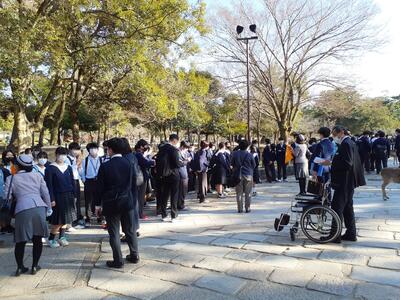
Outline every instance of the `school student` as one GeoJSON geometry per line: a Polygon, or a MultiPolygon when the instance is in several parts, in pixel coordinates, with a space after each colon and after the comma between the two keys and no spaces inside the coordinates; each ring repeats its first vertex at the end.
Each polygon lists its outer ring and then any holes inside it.
{"type": "MultiPolygon", "coordinates": [[[[77,219],[73,221],[73,225],[75,229],[81,229],[85,228],[85,223],[81,212],[80,201],[80,180],[79,169],[81,164],[80,159],[81,152],[81,148],[79,144],[75,142],[71,142],[68,147],[69,152],[67,156],[66,163],[71,166],[73,173],[74,183],[76,198],[75,206],[77,215],[77,219]]],[[[71,230],[74,228],[70,228],[71,230]]]]}
{"type": "Polygon", "coordinates": [[[72,167],[65,163],[67,159],[68,149],[59,146],[56,150],[56,161],[46,168],[45,179],[50,195],[51,201],[51,205],[53,208],[53,213],[50,218],[49,222],[51,225],[51,232],[49,238],[49,245],[52,249],[60,246],[66,246],[69,244],[65,235],[67,224],[71,224],[76,217],[75,205],[76,191],[72,167]],[[56,237],[57,233],[59,238],[56,242],[56,237]]]}
{"type": "Polygon", "coordinates": [[[40,173],[44,178],[45,174],[45,171],[47,166],[49,165],[48,160],[48,155],[46,152],[42,151],[43,152],[40,152],[36,155],[37,159],[37,163],[33,165],[33,171],[36,172],[40,173]]]}
{"type": "MultiPolygon", "coordinates": [[[[101,165],[102,161],[98,154],[99,150],[99,147],[97,143],[88,143],[86,147],[89,154],[82,162],[81,174],[81,178],[84,184],[85,210],[85,223],[90,225],[89,207],[93,217],[95,215],[95,204],[96,184],[98,172],[101,165]]],[[[101,222],[101,218],[97,221],[101,222]]]]}

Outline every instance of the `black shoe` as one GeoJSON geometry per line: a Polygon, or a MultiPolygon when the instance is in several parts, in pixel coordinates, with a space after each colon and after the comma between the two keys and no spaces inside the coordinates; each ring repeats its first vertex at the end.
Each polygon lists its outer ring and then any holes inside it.
{"type": "Polygon", "coordinates": [[[140,232],[138,230],[136,233],[137,238],[138,237],[140,237],[140,232]]]}
{"type": "MultiPolygon", "coordinates": [[[[326,241],[332,238],[331,236],[328,236],[324,237],[320,237],[320,240],[323,241],[321,242],[326,241]]],[[[341,239],[340,237],[332,241],[331,242],[331,243],[335,243],[339,244],[341,243],[341,239]]]]}
{"type": "Polygon", "coordinates": [[[199,203],[204,203],[205,202],[205,198],[201,198],[203,199],[199,199],[199,203]]]}
{"type": "Polygon", "coordinates": [[[251,211],[251,209],[246,209],[245,211],[246,213],[250,213],[251,211]]]}
{"type": "Polygon", "coordinates": [[[32,267],[31,272],[32,275],[36,275],[37,272],[41,270],[41,267],[39,266],[35,266],[37,267],[32,267]]]}
{"type": "Polygon", "coordinates": [[[357,237],[355,236],[349,236],[345,234],[341,236],[341,240],[348,241],[356,242],[357,241],[357,237]]]}
{"type": "Polygon", "coordinates": [[[21,267],[23,268],[18,268],[16,271],[15,275],[16,277],[20,276],[20,275],[25,273],[28,272],[29,269],[25,267],[21,267]]]}
{"type": "Polygon", "coordinates": [[[130,254],[126,256],[126,258],[127,262],[135,264],[139,263],[140,259],[138,255],[130,255],[130,254]]]}
{"type": "Polygon", "coordinates": [[[121,263],[113,261],[107,261],[106,263],[107,267],[112,268],[117,268],[119,269],[123,267],[123,263],[121,263]]]}

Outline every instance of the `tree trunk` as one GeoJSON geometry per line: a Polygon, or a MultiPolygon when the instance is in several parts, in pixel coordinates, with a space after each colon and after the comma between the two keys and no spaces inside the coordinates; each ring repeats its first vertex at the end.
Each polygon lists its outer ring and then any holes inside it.
{"type": "Polygon", "coordinates": [[[100,145],[100,141],[101,131],[101,127],[100,125],[97,131],[97,144],[100,145]]]}
{"type": "Polygon", "coordinates": [[[32,127],[29,121],[26,116],[25,111],[21,107],[17,105],[14,111],[14,122],[12,134],[8,148],[14,149],[18,153],[25,148],[31,147],[32,141],[32,127]]]}
{"type": "Polygon", "coordinates": [[[279,138],[284,138],[284,139],[286,142],[288,138],[290,131],[289,133],[288,128],[285,123],[284,125],[282,122],[278,122],[279,136],[279,138]]]}
{"type": "Polygon", "coordinates": [[[60,146],[61,146],[62,143],[61,136],[62,129],[60,128],[61,127],[57,128],[57,145],[60,146]]]}
{"type": "Polygon", "coordinates": [[[43,141],[44,143],[45,128],[43,125],[40,131],[38,145],[42,147],[44,145],[43,141]]]}
{"type": "Polygon", "coordinates": [[[79,143],[80,141],[80,130],[78,113],[76,109],[72,107],[70,107],[70,114],[72,125],[72,135],[73,141],[79,143]]]}

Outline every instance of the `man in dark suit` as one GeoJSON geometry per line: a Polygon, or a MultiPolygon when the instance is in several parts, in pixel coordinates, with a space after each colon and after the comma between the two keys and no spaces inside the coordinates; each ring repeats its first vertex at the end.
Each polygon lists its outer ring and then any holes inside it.
{"type": "Polygon", "coordinates": [[[370,171],[370,158],[371,150],[372,150],[369,136],[370,132],[368,131],[364,131],[362,136],[358,139],[356,143],[358,147],[358,149],[360,156],[361,162],[364,167],[366,172],[369,173],[370,171]]]}
{"type": "Polygon", "coordinates": [[[341,126],[335,126],[332,131],[332,133],[334,140],[339,146],[338,150],[333,158],[331,170],[331,183],[334,190],[334,195],[332,201],[332,208],[339,216],[344,223],[346,228],[345,234],[333,242],[339,243],[343,240],[352,241],[356,241],[356,228],[353,205],[353,201],[354,189],[358,187],[366,184],[363,169],[356,144],[352,141],[345,128],[341,126]]]}
{"type": "MultiPolygon", "coordinates": [[[[396,129],[396,134],[394,148],[396,152],[397,158],[398,156],[398,160],[400,163],[400,128],[396,129]]],[[[400,165],[399,166],[400,168],[400,165]]]]}
{"type": "Polygon", "coordinates": [[[266,178],[269,183],[274,182],[276,181],[275,164],[276,157],[275,152],[272,148],[271,142],[269,138],[265,140],[266,146],[263,151],[263,162],[265,170],[266,176],[266,178]]]}
{"type": "Polygon", "coordinates": [[[161,147],[157,155],[156,166],[157,177],[159,178],[160,186],[160,210],[163,221],[167,221],[167,206],[168,200],[170,197],[171,209],[171,221],[174,222],[178,215],[178,203],[180,179],[179,168],[185,166],[181,159],[178,147],[179,147],[179,137],[175,134],[171,134],[168,143],[161,147]]]}
{"type": "Polygon", "coordinates": [[[120,240],[120,224],[125,235],[127,243],[129,247],[130,253],[126,258],[127,262],[135,263],[139,263],[138,247],[136,234],[135,215],[135,201],[132,191],[132,183],[136,177],[136,173],[134,168],[130,161],[122,156],[125,149],[125,144],[123,140],[119,138],[114,138],[108,141],[108,155],[111,159],[100,166],[97,180],[96,212],[99,216],[101,212],[106,218],[110,242],[113,253],[113,260],[106,262],[107,266],[113,268],[122,268],[124,263],[122,256],[120,240]]]}
{"type": "Polygon", "coordinates": [[[375,161],[376,173],[380,174],[382,167],[387,169],[388,158],[390,157],[390,153],[391,149],[390,143],[386,137],[384,132],[382,131],[378,131],[378,138],[373,142],[372,147],[372,153],[373,151],[375,157],[375,161]]]}
{"type": "Polygon", "coordinates": [[[285,182],[287,177],[286,172],[286,166],[287,168],[286,159],[286,147],[285,140],[283,137],[279,137],[279,142],[276,146],[276,158],[278,170],[278,181],[282,181],[281,180],[282,177],[285,182]]]}

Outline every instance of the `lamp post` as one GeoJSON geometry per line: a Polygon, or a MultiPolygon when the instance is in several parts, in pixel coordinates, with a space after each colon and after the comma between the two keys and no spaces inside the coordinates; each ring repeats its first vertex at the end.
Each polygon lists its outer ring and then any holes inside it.
{"type": "MultiPolygon", "coordinates": [[[[250,95],[250,90],[249,69],[249,41],[258,39],[258,37],[257,36],[245,37],[240,37],[241,33],[243,32],[244,28],[244,27],[239,25],[236,27],[236,31],[239,37],[236,39],[239,41],[244,41],[246,45],[246,62],[247,76],[246,74],[247,80],[247,136],[249,143],[251,140],[251,127],[250,129],[251,121],[251,116],[250,95]]],[[[256,33],[256,26],[257,25],[253,24],[249,26],[249,28],[251,32],[256,33]]]]}

